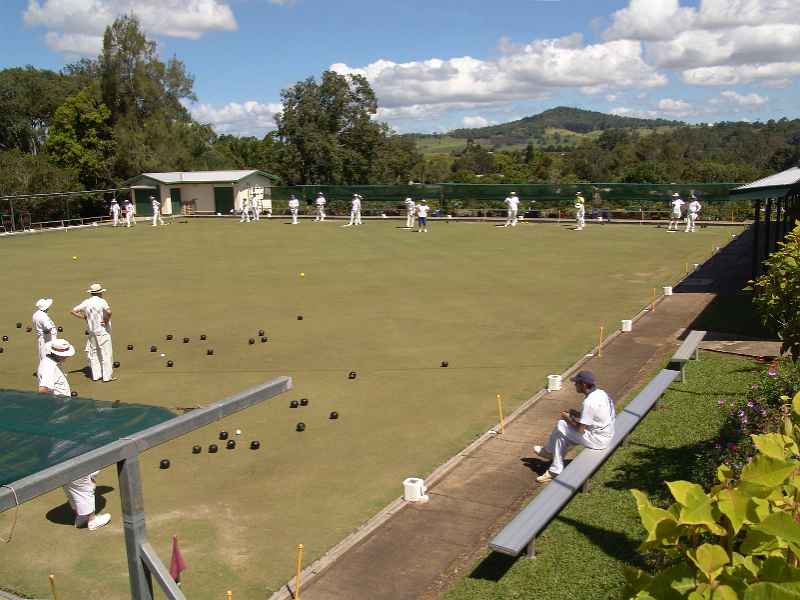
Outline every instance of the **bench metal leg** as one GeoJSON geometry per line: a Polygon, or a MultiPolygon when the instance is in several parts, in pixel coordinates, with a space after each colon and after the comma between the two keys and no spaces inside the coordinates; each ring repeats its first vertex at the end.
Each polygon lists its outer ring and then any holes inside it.
{"type": "Polygon", "coordinates": [[[535,551],[535,538],[529,542],[529,543],[526,548],[525,556],[527,559],[531,559],[531,560],[536,558],[535,551]]]}
{"type": "Polygon", "coordinates": [[[695,360],[699,361],[699,345],[698,348],[695,349],[695,360]]]}
{"type": "Polygon", "coordinates": [[[681,382],[684,383],[686,382],[685,369],[685,363],[682,363],[681,366],[681,382]]]}

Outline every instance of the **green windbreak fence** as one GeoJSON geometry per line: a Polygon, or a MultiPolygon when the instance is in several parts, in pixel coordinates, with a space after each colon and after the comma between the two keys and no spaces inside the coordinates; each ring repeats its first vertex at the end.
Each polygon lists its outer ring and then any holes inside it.
{"type": "Polygon", "coordinates": [[[0,485],[5,485],[119,439],[176,417],[171,411],[160,407],[100,401],[82,398],[57,396],[13,390],[0,390],[0,485]]]}
{"type": "Polygon", "coordinates": [[[289,195],[294,194],[307,209],[311,209],[318,191],[326,196],[328,213],[345,215],[349,210],[352,195],[358,193],[364,198],[361,211],[369,215],[386,214],[390,216],[403,214],[403,200],[407,197],[417,200],[426,199],[437,215],[460,216],[497,216],[505,207],[503,201],[513,190],[520,197],[520,210],[532,217],[556,217],[572,213],[576,191],[581,191],[585,199],[588,213],[627,219],[656,219],[669,212],[672,194],[678,192],[686,201],[693,193],[703,205],[702,218],[713,220],[743,220],[751,217],[752,209],[749,201],[731,200],[728,191],[740,183],[698,184],[637,184],[615,183],[573,184],[426,184],[359,186],[287,186],[271,188],[274,212],[284,211],[289,195]]]}

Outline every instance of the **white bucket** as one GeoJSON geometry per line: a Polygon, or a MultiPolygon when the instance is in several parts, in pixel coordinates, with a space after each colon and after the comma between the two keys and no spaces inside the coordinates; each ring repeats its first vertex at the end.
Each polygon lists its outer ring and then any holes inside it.
{"type": "Polygon", "coordinates": [[[697,270],[698,269],[700,265],[698,263],[694,263],[693,268],[694,266],[694,270],[697,270]]]}
{"type": "Polygon", "coordinates": [[[426,502],[429,498],[426,494],[427,489],[424,485],[424,479],[413,477],[403,480],[404,491],[403,497],[405,501],[412,502],[426,502]]]}
{"type": "Polygon", "coordinates": [[[562,386],[562,375],[548,375],[548,379],[547,388],[548,391],[556,391],[561,390],[562,386]]]}
{"type": "Polygon", "coordinates": [[[631,332],[632,330],[632,320],[622,320],[621,323],[621,331],[624,332],[631,332]]]}
{"type": "Polygon", "coordinates": [[[671,286],[664,286],[663,289],[663,295],[665,296],[669,296],[673,295],[673,291],[671,286]]]}

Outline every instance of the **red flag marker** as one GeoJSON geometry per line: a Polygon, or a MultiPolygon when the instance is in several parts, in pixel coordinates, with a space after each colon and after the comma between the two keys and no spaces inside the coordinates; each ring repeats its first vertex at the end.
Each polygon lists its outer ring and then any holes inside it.
{"type": "Polygon", "coordinates": [[[187,569],[186,563],[182,556],[178,543],[177,536],[173,536],[172,543],[172,549],[169,573],[178,584],[180,581],[180,576],[181,572],[187,569]]]}

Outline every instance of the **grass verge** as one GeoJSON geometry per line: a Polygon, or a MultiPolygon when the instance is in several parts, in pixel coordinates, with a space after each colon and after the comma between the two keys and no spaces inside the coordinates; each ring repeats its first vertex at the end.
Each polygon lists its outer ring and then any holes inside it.
{"type": "Polygon", "coordinates": [[[664,482],[688,478],[697,471],[698,449],[717,436],[725,416],[717,401],[744,395],[758,368],[752,361],[703,352],[701,361],[687,365],[687,383],[674,383],[660,403],[645,419],[631,437],[628,448],[621,447],[593,478],[591,493],[577,495],[537,540],[537,560],[531,561],[490,554],[444,596],[444,600],[503,599],[592,600],[619,598],[624,582],[624,565],[642,566],[636,549],[645,536],[630,489],[637,488],[656,498],[665,498],[668,493],[664,482]]]}

